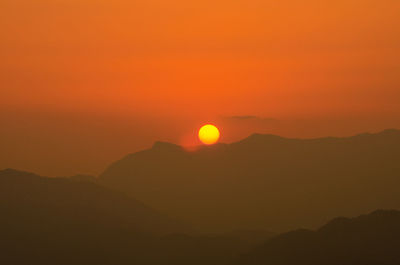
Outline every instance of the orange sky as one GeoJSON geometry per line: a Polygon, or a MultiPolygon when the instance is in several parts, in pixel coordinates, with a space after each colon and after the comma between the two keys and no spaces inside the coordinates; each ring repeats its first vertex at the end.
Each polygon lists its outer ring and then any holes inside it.
{"type": "Polygon", "coordinates": [[[82,173],[97,173],[110,162],[126,154],[149,146],[157,139],[180,143],[193,141],[194,131],[204,122],[215,122],[220,126],[224,142],[237,140],[253,132],[275,133],[287,136],[309,137],[331,135],[343,135],[400,126],[400,0],[341,0],[337,1],[297,0],[277,1],[255,0],[206,0],[198,1],[168,0],[110,1],[98,0],[3,0],[0,4],[1,41],[0,46],[0,108],[1,136],[0,167],[16,167],[51,175],[82,173]],[[230,116],[258,116],[249,119],[230,116]]]}

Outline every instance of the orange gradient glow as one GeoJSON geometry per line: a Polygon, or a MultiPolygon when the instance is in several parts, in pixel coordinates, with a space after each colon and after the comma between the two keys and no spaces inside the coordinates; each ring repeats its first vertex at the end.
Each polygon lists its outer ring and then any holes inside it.
{"type": "Polygon", "coordinates": [[[226,143],[240,140],[254,133],[266,133],[289,137],[348,136],[364,132],[376,132],[389,128],[400,128],[400,21],[399,16],[400,0],[363,0],[338,0],[334,1],[296,0],[279,1],[245,0],[230,1],[226,0],[139,0],[135,1],[77,0],[1,0],[0,5],[0,23],[2,31],[0,45],[0,143],[0,168],[12,167],[51,176],[61,176],[85,173],[99,175],[106,164],[118,157],[147,148],[159,140],[179,144],[191,150],[199,144],[198,129],[207,121],[223,129],[220,140],[226,143]]]}

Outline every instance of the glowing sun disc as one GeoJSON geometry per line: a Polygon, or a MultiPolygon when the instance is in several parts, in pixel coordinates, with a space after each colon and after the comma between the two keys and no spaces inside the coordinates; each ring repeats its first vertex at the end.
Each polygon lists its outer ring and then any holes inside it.
{"type": "Polygon", "coordinates": [[[220,133],[217,127],[211,124],[207,124],[203,126],[199,129],[198,136],[201,142],[207,145],[215,144],[219,139],[220,137],[220,133]]]}

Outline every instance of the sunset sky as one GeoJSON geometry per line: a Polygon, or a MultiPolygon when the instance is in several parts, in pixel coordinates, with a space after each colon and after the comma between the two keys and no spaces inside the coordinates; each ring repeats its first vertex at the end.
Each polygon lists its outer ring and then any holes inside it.
{"type": "Polygon", "coordinates": [[[168,141],[183,145],[198,144],[195,134],[201,125],[211,122],[219,126],[222,142],[236,141],[254,132],[277,134],[292,137],[342,136],[400,127],[400,0],[339,0],[335,1],[303,0],[270,1],[266,0],[140,0],[136,1],[118,0],[1,0],[0,6],[0,168],[12,167],[52,176],[69,175],[79,173],[98,174],[111,162],[127,154],[149,147],[157,140],[168,141]]]}

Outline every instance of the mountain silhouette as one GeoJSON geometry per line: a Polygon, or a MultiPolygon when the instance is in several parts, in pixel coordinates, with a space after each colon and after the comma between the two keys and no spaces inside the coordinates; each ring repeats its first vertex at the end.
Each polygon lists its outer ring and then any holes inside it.
{"type": "Polygon", "coordinates": [[[185,227],[139,202],[121,193],[109,190],[103,187],[88,182],[77,182],[59,178],[45,178],[29,173],[8,169],[0,172],[0,209],[1,213],[0,224],[1,237],[0,250],[2,264],[111,264],[109,258],[119,264],[124,264],[124,258],[130,255],[132,245],[136,245],[150,237],[167,234],[176,231],[181,231],[185,227]]]}
{"type": "Polygon", "coordinates": [[[150,149],[131,154],[112,164],[99,177],[98,182],[104,185],[131,195],[147,204],[193,224],[205,231],[216,231],[242,229],[261,229],[277,231],[286,231],[299,227],[314,228],[336,216],[351,216],[381,208],[397,208],[400,202],[400,194],[397,188],[400,184],[400,164],[397,159],[400,155],[400,131],[392,129],[375,134],[366,133],[346,138],[290,139],[272,135],[255,134],[241,141],[230,144],[218,144],[211,146],[202,146],[192,152],[174,144],[158,142],[150,149]]]}
{"type": "Polygon", "coordinates": [[[336,218],[316,231],[304,230],[299,230],[283,234],[269,240],[249,253],[243,256],[234,264],[239,265],[313,265],[393,265],[400,264],[400,253],[399,249],[400,237],[400,212],[392,210],[390,211],[379,210],[367,215],[363,215],[356,218],[336,218]]]}
{"type": "Polygon", "coordinates": [[[125,194],[82,180],[77,181],[64,178],[48,178],[29,173],[8,169],[0,171],[0,248],[1,264],[26,265],[36,264],[41,265],[123,265],[127,264],[156,265],[213,265],[226,264],[233,261],[237,254],[248,251],[262,240],[269,238],[271,234],[244,232],[220,235],[192,235],[193,231],[185,224],[171,219],[125,194]]]}
{"type": "Polygon", "coordinates": [[[181,225],[176,222],[144,204],[125,195],[88,182],[77,182],[61,178],[47,178],[38,176],[34,174],[10,169],[0,171],[0,202],[4,212],[3,222],[9,219],[14,221],[18,219],[25,223],[28,219],[30,224],[42,227],[45,222],[49,225],[69,224],[86,229],[98,229],[104,232],[117,227],[127,233],[138,236],[149,235],[160,235],[183,230],[181,225]]]}

